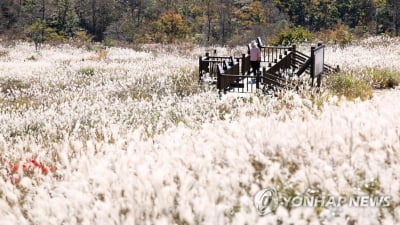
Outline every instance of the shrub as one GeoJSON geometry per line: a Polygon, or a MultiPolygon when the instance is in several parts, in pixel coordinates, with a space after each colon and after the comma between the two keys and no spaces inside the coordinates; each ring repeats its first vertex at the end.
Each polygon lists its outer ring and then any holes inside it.
{"type": "Polygon", "coordinates": [[[46,21],[38,20],[30,26],[25,30],[26,35],[29,39],[29,40],[33,41],[35,45],[35,49],[38,50],[41,44],[46,41],[60,41],[64,38],[62,36],[58,35],[54,29],[47,26],[45,22],[46,21]]]}
{"type": "Polygon", "coordinates": [[[80,74],[86,76],[94,76],[95,74],[95,69],[91,67],[84,67],[86,68],[82,68],[77,71],[79,75],[80,74]]]}
{"type": "Polygon", "coordinates": [[[93,40],[93,36],[89,34],[85,31],[79,31],[75,33],[74,39],[77,41],[83,42],[85,43],[89,43],[93,40]]]}
{"type": "Polygon", "coordinates": [[[290,27],[286,28],[282,31],[275,37],[272,39],[271,44],[274,45],[291,45],[296,43],[300,43],[313,40],[314,38],[311,32],[307,30],[300,26],[295,26],[297,27],[290,27]]]}
{"type": "Polygon", "coordinates": [[[323,31],[318,34],[318,38],[322,40],[323,42],[328,43],[338,44],[338,45],[343,47],[348,44],[353,40],[353,36],[349,31],[349,27],[343,24],[338,24],[335,28],[331,30],[327,30],[323,31]]]}
{"type": "Polygon", "coordinates": [[[341,96],[345,96],[348,100],[352,100],[356,98],[361,98],[359,99],[364,100],[372,98],[373,94],[371,86],[366,81],[362,79],[358,79],[350,73],[343,72],[330,76],[327,80],[327,87],[330,93],[336,95],[341,96]]]}
{"type": "Polygon", "coordinates": [[[115,45],[115,41],[111,39],[107,38],[103,41],[103,45],[106,47],[114,47],[115,45]]]}
{"type": "Polygon", "coordinates": [[[392,88],[398,86],[400,83],[400,73],[394,72],[387,69],[367,69],[361,72],[357,77],[351,72],[342,72],[331,76],[326,80],[327,87],[330,93],[335,95],[344,96],[350,100],[357,98],[364,100],[372,97],[374,88],[382,89],[385,88],[392,88]]]}
{"type": "Polygon", "coordinates": [[[393,88],[399,85],[400,83],[400,73],[398,72],[391,71],[387,69],[367,69],[366,72],[367,81],[371,84],[372,87],[381,89],[388,88],[393,88]]]}

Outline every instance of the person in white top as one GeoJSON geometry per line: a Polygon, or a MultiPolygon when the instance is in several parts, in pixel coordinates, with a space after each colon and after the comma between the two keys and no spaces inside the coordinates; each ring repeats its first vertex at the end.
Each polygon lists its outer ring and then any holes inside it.
{"type": "Polygon", "coordinates": [[[253,70],[254,75],[255,75],[259,72],[260,68],[261,56],[261,52],[257,45],[255,41],[254,40],[251,44],[252,48],[250,50],[250,58],[251,66],[253,70]]]}

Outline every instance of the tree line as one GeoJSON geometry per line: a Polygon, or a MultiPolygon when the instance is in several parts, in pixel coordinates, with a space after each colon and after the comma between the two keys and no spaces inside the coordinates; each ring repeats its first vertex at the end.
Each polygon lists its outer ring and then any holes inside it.
{"type": "Polygon", "coordinates": [[[0,0],[0,35],[4,38],[22,39],[27,38],[38,43],[48,40],[53,41],[75,38],[96,41],[117,41],[131,43],[162,42],[190,41],[203,44],[237,44],[258,36],[269,38],[292,26],[301,27],[313,33],[333,31],[341,29],[357,34],[371,34],[386,33],[398,36],[400,31],[400,0],[394,0],[253,0],[103,0],[0,0]]]}

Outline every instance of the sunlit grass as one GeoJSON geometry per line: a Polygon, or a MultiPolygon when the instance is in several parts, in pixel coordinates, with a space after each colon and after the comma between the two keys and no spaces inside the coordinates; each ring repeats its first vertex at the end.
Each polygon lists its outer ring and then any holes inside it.
{"type": "Polygon", "coordinates": [[[373,94],[373,89],[365,80],[359,79],[352,74],[351,73],[341,72],[328,77],[326,83],[328,91],[333,95],[340,96],[345,96],[349,100],[353,100],[357,98],[364,100],[372,98],[373,94]]]}
{"type": "Polygon", "coordinates": [[[373,87],[379,89],[384,89],[393,88],[400,85],[400,72],[392,71],[391,71],[387,69],[366,69],[364,73],[366,73],[366,79],[372,86],[373,87]]]}
{"type": "MultiPolygon", "coordinates": [[[[396,224],[400,222],[399,211],[400,132],[397,120],[400,116],[399,91],[390,87],[396,86],[399,55],[392,50],[400,48],[400,44],[395,41],[386,41],[380,46],[377,39],[333,51],[328,46],[326,54],[328,63],[341,65],[343,73],[329,78],[330,90],[322,93],[305,86],[303,91],[288,91],[273,95],[258,93],[244,97],[228,95],[220,96],[214,87],[198,83],[198,55],[204,53],[205,48],[155,45],[142,46],[140,51],[111,47],[105,53],[94,47],[85,49],[68,46],[43,46],[40,53],[34,53],[34,46],[24,43],[5,48],[0,63],[0,194],[0,224],[259,224],[396,224]],[[265,217],[258,216],[253,203],[253,195],[263,187],[275,187],[278,191],[293,196],[311,188],[324,193],[347,195],[385,194],[393,197],[393,206],[386,208],[342,208],[333,214],[331,209],[282,208],[265,217]],[[45,174],[40,168],[24,169],[25,161],[33,160],[53,170],[45,174]],[[389,88],[387,92],[372,98],[374,88],[389,88]],[[379,67],[375,61],[378,57],[383,63],[379,67]],[[340,100],[342,95],[352,101],[340,100]],[[13,170],[13,165],[23,169],[13,170]]],[[[219,47],[218,52],[225,55],[239,50],[219,47]]]]}

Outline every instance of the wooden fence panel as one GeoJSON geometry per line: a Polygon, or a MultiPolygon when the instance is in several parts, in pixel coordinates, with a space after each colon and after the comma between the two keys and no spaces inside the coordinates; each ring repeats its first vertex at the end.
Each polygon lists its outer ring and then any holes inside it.
{"type": "Polygon", "coordinates": [[[225,69],[225,71],[220,63],[219,68],[217,82],[217,88],[220,90],[222,90],[226,88],[233,83],[239,79],[240,79],[239,69],[240,65],[238,62],[234,62],[233,65],[225,69]]]}

